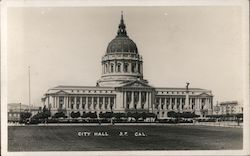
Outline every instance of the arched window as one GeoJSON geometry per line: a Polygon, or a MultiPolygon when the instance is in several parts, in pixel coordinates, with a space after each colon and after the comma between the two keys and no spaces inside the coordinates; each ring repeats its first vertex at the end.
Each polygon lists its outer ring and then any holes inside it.
{"type": "Polygon", "coordinates": [[[121,72],[121,65],[122,64],[118,63],[117,68],[117,72],[121,72]]]}
{"type": "Polygon", "coordinates": [[[124,65],[124,72],[128,72],[128,64],[126,62],[124,65]]]}
{"type": "Polygon", "coordinates": [[[114,66],[115,65],[111,64],[111,73],[115,72],[114,71],[114,66]]]}

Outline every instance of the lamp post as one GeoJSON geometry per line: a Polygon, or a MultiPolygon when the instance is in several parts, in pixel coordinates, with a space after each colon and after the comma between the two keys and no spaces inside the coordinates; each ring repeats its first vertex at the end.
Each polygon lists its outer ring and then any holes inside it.
{"type": "Polygon", "coordinates": [[[189,106],[189,87],[190,83],[188,82],[186,82],[186,99],[185,106],[185,110],[187,110],[189,106]]]}
{"type": "Polygon", "coordinates": [[[21,103],[20,101],[20,105],[19,116],[19,124],[21,121],[21,103]]]}

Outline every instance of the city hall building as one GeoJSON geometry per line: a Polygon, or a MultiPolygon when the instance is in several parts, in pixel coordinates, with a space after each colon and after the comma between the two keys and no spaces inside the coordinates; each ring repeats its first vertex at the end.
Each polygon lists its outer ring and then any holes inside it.
{"type": "Polygon", "coordinates": [[[123,17],[122,14],[116,37],[109,43],[106,52],[102,58],[101,64],[102,68],[101,78],[97,81],[96,86],[59,86],[52,88],[47,91],[42,99],[45,106],[50,109],[52,115],[58,112],[63,111],[68,117],[72,111],[77,112],[78,110],[81,114],[84,112],[96,112],[97,114],[107,112],[151,112],[157,114],[158,118],[166,118],[169,111],[182,112],[188,111],[190,112],[194,112],[198,115],[205,116],[212,113],[213,99],[212,91],[198,88],[188,88],[188,84],[185,88],[168,88],[166,87],[156,88],[150,85],[148,81],[143,76],[143,58],[138,52],[136,44],[128,37],[123,17]]]}

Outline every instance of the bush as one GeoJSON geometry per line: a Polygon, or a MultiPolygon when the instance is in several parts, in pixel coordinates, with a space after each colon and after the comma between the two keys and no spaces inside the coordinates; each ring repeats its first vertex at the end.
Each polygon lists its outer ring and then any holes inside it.
{"type": "Polygon", "coordinates": [[[110,119],[111,118],[114,116],[113,113],[114,112],[108,112],[102,113],[102,111],[99,115],[100,118],[110,119]]]}
{"type": "Polygon", "coordinates": [[[76,112],[71,112],[71,117],[74,118],[79,118],[80,116],[80,112],[78,111],[79,112],[74,113],[76,112]]]}
{"type": "Polygon", "coordinates": [[[58,112],[54,114],[53,117],[54,118],[62,118],[60,117],[64,118],[67,118],[67,116],[62,112],[58,112]]]}
{"type": "Polygon", "coordinates": [[[31,117],[32,114],[29,112],[21,112],[20,117],[20,123],[26,123],[26,120],[31,117]]]}

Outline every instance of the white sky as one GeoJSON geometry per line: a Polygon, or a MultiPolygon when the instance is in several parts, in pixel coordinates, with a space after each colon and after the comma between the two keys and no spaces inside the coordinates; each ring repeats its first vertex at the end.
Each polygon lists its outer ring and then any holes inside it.
{"type": "Polygon", "coordinates": [[[31,66],[31,103],[37,105],[41,104],[40,99],[47,90],[58,85],[68,85],[95,86],[96,82],[101,77],[101,58],[105,53],[108,43],[115,37],[120,19],[120,13],[123,9],[125,23],[127,27],[127,31],[129,36],[137,45],[139,52],[143,57],[144,63],[144,78],[148,80],[151,85],[157,87],[184,87],[187,81],[191,83],[189,87],[197,87],[212,90],[214,95],[215,101],[236,100],[242,101],[243,76],[242,78],[243,53],[242,49],[241,8],[233,6],[221,6],[217,7],[213,6],[198,6],[194,7],[188,6],[170,6],[168,7],[95,7],[27,8],[9,8],[7,21],[8,29],[8,43],[7,47],[8,53],[8,103],[17,102],[28,103],[28,66],[31,66]]]}

